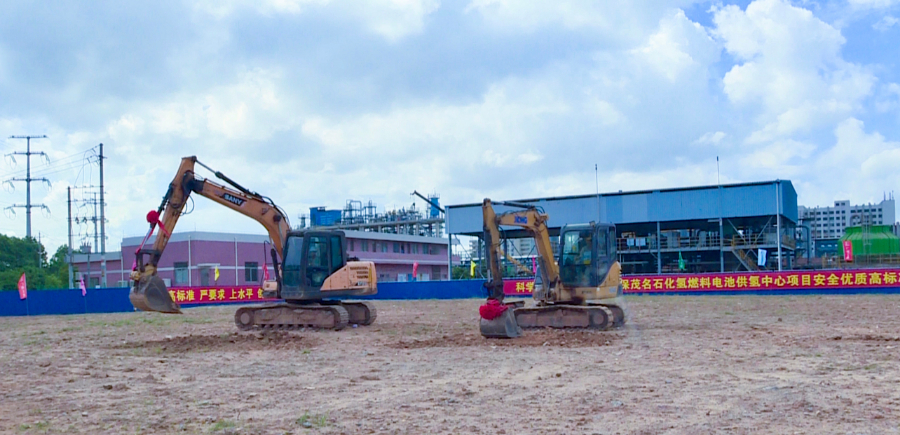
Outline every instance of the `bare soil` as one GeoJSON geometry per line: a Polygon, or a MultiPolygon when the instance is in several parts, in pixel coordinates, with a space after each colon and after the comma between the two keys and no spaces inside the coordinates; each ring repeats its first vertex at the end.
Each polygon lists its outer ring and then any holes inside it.
{"type": "Polygon", "coordinates": [[[485,340],[477,332],[477,300],[435,301],[376,301],[379,316],[375,325],[338,331],[238,332],[232,322],[235,307],[223,306],[187,309],[184,315],[137,313],[0,318],[0,433],[142,434],[147,433],[277,434],[606,434],[803,433],[876,434],[900,432],[900,295],[780,297],[742,296],[720,297],[628,297],[628,326],[606,332],[534,330],[515,340],[485,340]]]}

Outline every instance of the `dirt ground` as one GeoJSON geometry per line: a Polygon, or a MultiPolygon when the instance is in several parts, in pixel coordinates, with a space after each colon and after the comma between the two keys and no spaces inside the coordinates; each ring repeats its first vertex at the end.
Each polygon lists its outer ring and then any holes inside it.
{"type": "Polygon", "coordinates": [[[864,296],[744,297],[628,297],[628,327],[604,332],[533,330],[516,340],[485,340],[477,332],[477,300],[435,301],[375,301],[380,314],[375,325],[336,331],[304,331],[277,333],[237,332],[232,322],[234,307],[192,308],[180,316],[146,313],[0,318],[0,433],[144,434],[149,433],[278,434],[633,434],[765,433],[770,434],[879,434],[900,432],[900,295],[864,296]]]}

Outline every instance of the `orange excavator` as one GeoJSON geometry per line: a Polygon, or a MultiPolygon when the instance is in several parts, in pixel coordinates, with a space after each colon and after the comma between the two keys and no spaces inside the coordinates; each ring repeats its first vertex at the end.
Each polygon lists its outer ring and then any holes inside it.
{"type": "Polygon", "coordinates": [[[347,258],[345,233],[338,231],[292,231],[286,213],[268,198],[243,187],[221,173],[210,168],[192,156],[184,158],[158,209],[150,212],[147,216],[151,226],[146,241],[158,225],[160,231],[150,248],[140,247],[136,253],[135,267],[131,274],[133,284],[129,296],[131,303],[140,310],[167,313],[182,313],[179,304],[173,300],[163,280],[158,276],[157,266],[190,194],[195,193],[256,220],[265,227],[273,245],[271,254],[275,270],[275,279],[263,283],[263,297],[281,299],[285,302],[245,306],[238,309],[234,319],[238,329],[290,329],[307,327],[340,330],[349,324],[370,325],[376,318],[376,309],[371,303],[346,301],[341,299],[377,294],[376,270],[373,263],[347,258]],[[195,164],[202,166],[229,185],[228,187],[197,176],[194,171],[195,164]]]}
{"type": "Polygon", "coordinates": [[[511,202],[496,202],[515,209],[497,215],[489,198],[483,201],[484,236],[491,279],[484,284],[488,291],[488,302],[480,308],[480,329],[483,336],[489,338],[513,338],[522,334],[522,328],[569,328],[606,329],[625,324],[621,279],[621,267],[616,258],[615,227],[609,224],[588,223],[564,226],[560,231],[558,264],[554,258],[547,225],[549,217],[534,205],[511,202]],[[541,283],[533,292],[534,305],[526,307],[522,301],[510,303],[504,302],[502,273],[500,265],[501,249],[500,231],[502,226],[520,227],[534,238],[537,250],[541,283]]]}

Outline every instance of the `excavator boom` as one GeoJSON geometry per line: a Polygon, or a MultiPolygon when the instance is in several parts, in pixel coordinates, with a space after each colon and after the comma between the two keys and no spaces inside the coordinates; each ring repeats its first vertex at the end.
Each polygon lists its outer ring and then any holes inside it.
{"type": "Polygon", "coordinates": [[[135,307],[144,311],[154,311],[166,313],[180,313],[180,307],[171,297],[164,283],[157,273],[158,262],[167,245],[187,201],[193,192],[254,219],[263,225],[267,230],[279,257],[283,255],[283,248],[290,226],[286,214],[267,198],[246,189],[216,171],[212,171],[235,188],[230,188],[196,176],[194,170],[196,164],[204,165],[193,156],[183,158],[174,178],[157,211],[148,214],[152,232],[157,225],[160,230],[152,246],[146,249],[142,247],[136,254],[136,268],[132,273],[132,278],[135,282],[129,295],[129,299],[135,307]]]}

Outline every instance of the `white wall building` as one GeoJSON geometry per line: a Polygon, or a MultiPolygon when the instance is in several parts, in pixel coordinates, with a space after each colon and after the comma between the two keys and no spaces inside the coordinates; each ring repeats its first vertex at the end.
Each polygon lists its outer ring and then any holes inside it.
{"type": "Polygon", "coordinates": [[[833,207],[812,207],[798,206],[799,226],[809,226],[812,239],[832,239],[841,237],[844,233],[844,229],[849,226],[874,225],[894,225],[896,221],[896,204],[892,196],[876,204],[851,205],[848,200],[836,200],[833,207]]]}

